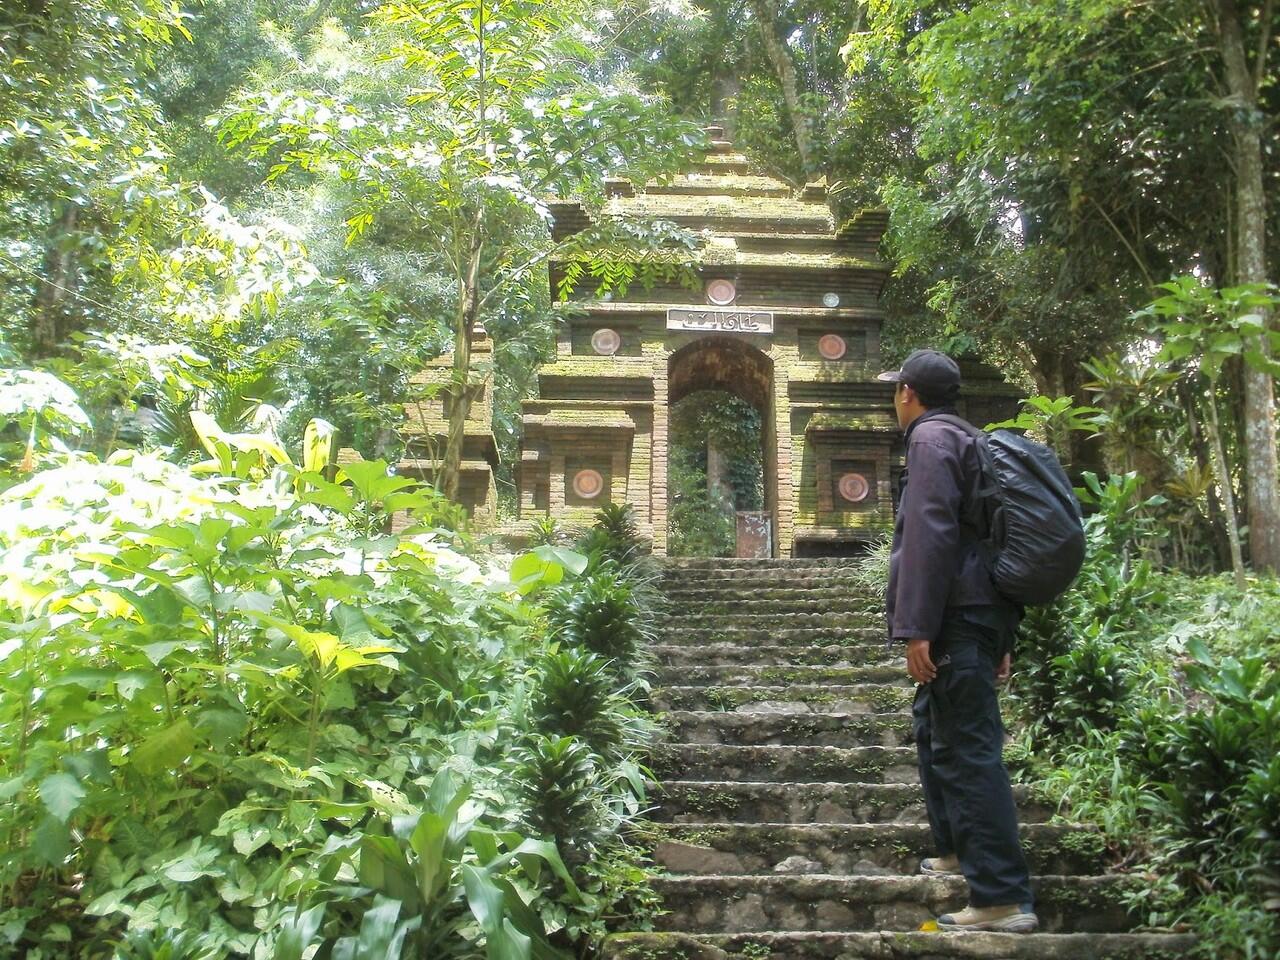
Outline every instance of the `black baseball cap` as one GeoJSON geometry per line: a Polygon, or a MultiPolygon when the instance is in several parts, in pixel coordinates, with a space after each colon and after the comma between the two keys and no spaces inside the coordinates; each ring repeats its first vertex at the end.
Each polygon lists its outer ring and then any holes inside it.
{"type": "Polygon", "coordinates": [[[923,397],[934,400],[953,400],[958,394],[961,381],[961,372],[955,360],[943,353],[930,349],[920,349],[911,353],[898,370],[884,372],[878,375],[877,380],[898,383],[906,383],[923,397]]]}

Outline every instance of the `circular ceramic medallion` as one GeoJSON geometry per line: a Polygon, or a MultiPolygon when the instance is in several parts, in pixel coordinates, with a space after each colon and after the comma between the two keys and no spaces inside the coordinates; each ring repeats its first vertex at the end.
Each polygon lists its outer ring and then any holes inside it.
{"type": "Polygon", "coordinates": [[[609,328],[603,328],[594,332],[591,339],[591,343],[594,350],[598,355],[610,356],[615,354],[621,346],[621,338],[617,331],[609,328]]]}
{"type": "Polygon", "coordinates": [[[576,495],[585,499],[593,499],[600,495],[604,486],[603,477],[597,470],[585,469],[575,473],[572,482],[573,489],[576,495]]]}
{"type": "Polygon", "coordinates": [[[840,477],[838,488],[843,499],[850,502],[857,503],[866,499],[870,491],[869,483],[863,475],[856,473],[847,473],[840,477]]]}
{"type": "Polygon", "coordinates": [[[843,358],[847,351],[846,341],[840,336],[833,334],[828,334],[821,337],[818,342],[818,350],[823,359],[830,360],[838,360],[843,358]]]}
{"type": "Polygon", "coordinates": [[[726,279],[716,279],[709,282],[706,288],[706,294],[711,303],[722,306],[732,304],[736,297],[736,289],[734,284],[726,279]]]}
{"type": "Polygon", "coordinates": [[[840,299],[839,295],[833,292],[828,292],[823,295],[822,301],[824,305],[829,308],[833,308],[838,307],[840,303],[840,299]]]}

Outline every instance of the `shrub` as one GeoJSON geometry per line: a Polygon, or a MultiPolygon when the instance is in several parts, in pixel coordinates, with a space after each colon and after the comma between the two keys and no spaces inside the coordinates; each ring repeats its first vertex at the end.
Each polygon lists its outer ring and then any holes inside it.
{"type": "Polygon", "coordinates": [[[561,737],[532,735],[526,745],[516,749],[514,779],[522,798],[527,826],[540,835],[552,838],[572,864],[585,862],[591,846],[603,836],[608,808],[604,804],[605,785],[601,779],[597,758],[586,743],[572,736],[561,737]]]}
{"type": "Polygon", "coordinates": [[[629,687],[620,687],[615,673],[604,659],[587,650],[576,648],[549,651],[538,663],[534,690],[531,697],[530,714],[535,729],[549,736],[571,736],[579,738],[595,753],[604,758],[615,760],[643,746],[648,725],[627,697],[629,687]]]}
{"type": "Polygon", "coordinates": [[[567,647],[583,648],[612,662],[615,670],[622,675],[634,675],[638,667],[643,643],[648,639],[633,586],[610,569],[605,569],[552,592],[546,603],[550,627],[550,635],[567,647]]]}

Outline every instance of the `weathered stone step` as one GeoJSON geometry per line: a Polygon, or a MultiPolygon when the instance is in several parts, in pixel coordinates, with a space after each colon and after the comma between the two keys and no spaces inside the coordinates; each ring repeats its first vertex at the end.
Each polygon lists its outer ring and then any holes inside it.
{"type": "Polygon", "coordinates": [[[770,960],[994,960],[1167,960],[1186,955],[1197,942],[1192,935],[1160,933],[1054,933],[1010,934],[978,932],[943,934],[912,932],[814,932],[777,931],[734,935],[692,934],[662,932],[610,934],[602,945],[603,960],[741,960],[752,957],[766,957],[770,960]]]}
{"type": "MultiPolygon", "coordinates": [[[[963,907],[968,898],[964,878],[816,875],[681,876],[655,879],[653,885],[668,912],[655,920],[660,929],[692,932],[731,933],[776,930],[844,931],[849,930],[914,930],[938,914],[963,907]]],[[[1085,877],[1051,875],[1031,878],[1041,930],[1048,932],[1104,933],[1129,931],[1136,923],[1119,901],[1124,890],[1137,882],[1134,878],[1110,875],[1085,877]]]]}
{"type": "Polygon", "coordinates": [[[789,582],[784,586],[778,585],[753,589],[730,586],[719,588],[709,588],[698,582],[691,584],[678,582],[666,585],[663,589],[663,595],[669,603],[721,602],[732,603],[743,601],[822,601],[852,599],[883,605],[884,599],[883,590],[870,591],[845,584],[828,584],[804,588],[800,588],[789,582]]]}
{"type": "Polygon", "coordinates": [[[726,602],[668,603],[654,614],[661,621],[752,616],[800,616],[821,614],[851,619],[859,623],[866,623],[874,618],[884,619],[884,601],[871,602],[846,598],[839,600],[824,600],[802,599],[779,601],[742,601],[726,602]]]}
{"type": "Polygon", "coordinates": [[[738,175],[731,177],[724,176],[712,178],[695,174],[678,176],[666,183],[651,183],[646,185],[644,192],[649,195],[692,195],[789,198],[793,192],[789,186],[767,176],[738,175]]]}
{"type": "MultiPolygon", "coordinates": [[[[742,645],[803,646],[842,644],[848,645],[861,644],[877,645],[892,652],[894,648],[885,642],[886,632],[883,624],[861,624],[851,621],[841,626],[810,625],[775,628],[764,625],[749,626],[729,625],[688,625],[676,622],[667,622],[658,629],[658,637],[667,645],[693,644],[701,647],[713,643],[721,643],[742,645]]],[[[903,650],[899,648],[895,651],[901,656],[903,650]]]]}
{"type": "Polygon", "coordinates": [[[902,663],[902,649],[879,643],[863,641],[857,644],[826,643],[790,646],[722,643],[700,644],[657,644],[648,648],[657,662],[666,665],[700,665],[704,666],[741,664],[772,665],[810,665],[848,666],[860,664],[902,663]]]}
{"type": "Polygon", "coordinates": [[[830,570],[834,569],[855,570],[860,568],[858,559],[838,558],[736,558],[714,557],[681,557],[668,559],[663,562],[664,573],[673,574],[698,571],[731,572],[750,570],[782,573],[804,569],[830,570]]]}
{"type": "Polygon", "coordinates": [[[674,612],[658,616],[654,621],[658,627],[677,626],[687,628],[713,628],[721,631],[731,627],[780,629],[869,627],[873,625],[867,622],[871,615],[866,613],[816,611],[775,612],[765,611],[705,615],[674,612]]]}
{"type": "Polygon", "coordinates": [[[727,665],[697,666],[683,665],[656,668],[656,676],[658,684],[675,683],[685,686],[705,685],[716,686],[779,686],[793,684],[826,684],[849,685],[873,683],[908,685],[912,683],[903,664],[881,664],[850,666],[810,665],[727,665]]]}
{"type": "Polygon", "coordinates": [[[897,712],[909,706],[914,695],[912,689],[882,684],[851,685],[794,684],[778,686],[704,686],[676,685],[654,688],[649,697],[653,708],[660,711],[683,710],[707,711],[734,710],[741,712],[797,712],[806,711],[859,714],[897,712]]]}
{"type": "Polygon", "coordinates": [[[717,711],[672,711],[661,716],[671,741],[699,744],[777,745],[782,744],[849,747],[874,745],[887,746],[905,746],[911,742],[911,718],[910,713],[860,714],[798,712],[776,713],[744,713],[717,711]]]}
{"type": "Polygon", "coordinates": [[[683,573],[658,579],[657,584],[663,594],[678,596],[690,592],[737,591],[759,595],[783,588],[801,590],[827,590],[837,588],[846,595],[862,596],[868,599],[884,598],[884,585],[868,581],[852,571],[811,571],[797,570],[781,574],[759,573],[748,571],[724,574],[683,573]]]}
{"type": "MultiPolygon", "coordinates": [[[[650,815],[655,820],[679,823],[744,822],[839,823],[921,823],[926,819],[920,786],[914,783],[762,783],[733,781],[673,780],[654,786],[653,795],[659,806],[650,815]]],[[[1035,801],[1025,786],[1014,785],[1014,793],[1019,805],[1020,823],[1043,822],[1052,812],[1035,801]]]]}
{"type": "Polygon", "coordinates": [[[910,748],[870,746],[844,748],[831,746],[688,744],[658,744],[652,751],[651,767],[657,775],[681,779],[703,778],[708,779],[765,782],[793,781],[826,782],[915,782],[918,777],[916,750],[910,748]]]}
{"type": "MultiPolygon", "coordinates": [[[[838,824],[719,823],[715,824],[676,824],[650,827],[654,862],[674,874],[805,874],[912,875],[918,872],[921,857],[933,854],[928,824],[838,824]]],[[[1092,829],[1055,824],[1028,824],[1021,827],[1022,844],[1033,872],[1044,874],[1098,874],[1103,837],[1092,829]]]]}

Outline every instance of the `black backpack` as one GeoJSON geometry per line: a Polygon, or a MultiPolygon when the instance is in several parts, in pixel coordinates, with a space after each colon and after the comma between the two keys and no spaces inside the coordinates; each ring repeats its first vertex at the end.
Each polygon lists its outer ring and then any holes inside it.
{"type": "Polygon", "coordinates": [[[932,418],[950,423],[976,439],[983,473],[978,490],[979,503],[970,511],[975,526],[984,533],[983,545],[989,559],[993,582],[1002,596],[1021,605],[1045,604],[1054,600],[1069,588],[1083,565],[1085,543],[1080,507],[1067,476],[1052,449],[1005,428],[988,433],[957,416],[942,415],[932,418]]]}

